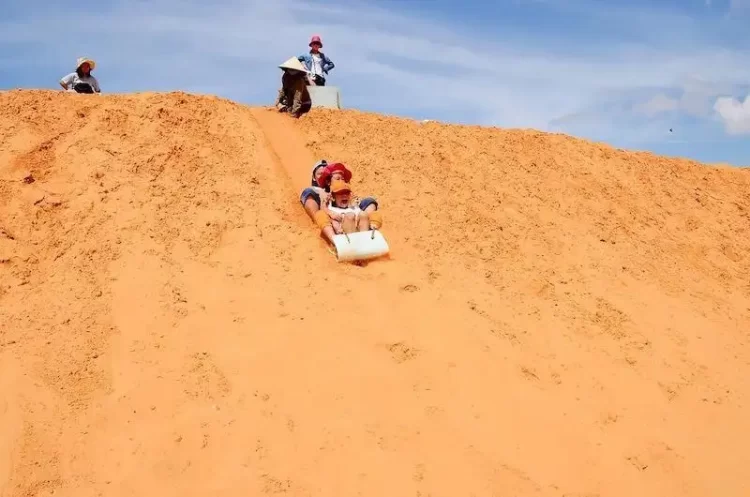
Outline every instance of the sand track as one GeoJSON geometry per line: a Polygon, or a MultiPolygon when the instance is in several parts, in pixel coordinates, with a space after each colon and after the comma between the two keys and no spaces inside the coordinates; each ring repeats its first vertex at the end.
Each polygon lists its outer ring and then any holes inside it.
{"type": "Polygon", "coordinates": [[[750,172],[619,150],[560,135],[428,124],[355,112],[316,111],[298,121],[219,99],[180,94],[86,97],[55,92],[15,91],[0,94],[0,496],[396,495],[665,496],[747,496],[750,312],[750,172]],[[335,263],[296,200],[314,161],[323,157],[346,162],[355,170],[354,191],[379,197],[393,259],[360,267],[335,263]]]}

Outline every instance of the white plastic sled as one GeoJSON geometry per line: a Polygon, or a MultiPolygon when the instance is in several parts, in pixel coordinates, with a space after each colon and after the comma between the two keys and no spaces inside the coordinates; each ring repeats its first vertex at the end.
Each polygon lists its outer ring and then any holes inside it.
{"type": "Polygon", "coordinates": [[[387,242],[379,230],[371,230],[370,231],[341,234],[334,236],[335,254],[339,262],[344,262],[361,261],[373,259],[386,255],[389,251],[389,247],[387,242]]]}

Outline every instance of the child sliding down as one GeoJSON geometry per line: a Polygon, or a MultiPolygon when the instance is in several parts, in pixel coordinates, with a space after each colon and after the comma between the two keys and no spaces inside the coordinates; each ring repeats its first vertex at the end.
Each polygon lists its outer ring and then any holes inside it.
{"type": "Polygon", "coordinates": [[[333,237],[337,234],[367,231],[371,229],[379,229],[382,224],[380,212],[376,211],[369,214],[359,208],[358,204],[353,198],[349,184],[343,180],[337,178],[332,180],[330,188],[331,198],[328,204],[316,213],[315,219],[316,223],[321,229],[328,240],[333,244],[333,237]]]}
{"type": "Polygon", "coordinates": [[[356,203],[352,202],[351,190],[348,184],[340,180],[332,181],[331,188],[331,202],[325,207],[332,222],[333,229],[336,234],[347,233],[351,233],[357,231],[368,231],[370,228],[369,216],[363,212],[356,203]]]}

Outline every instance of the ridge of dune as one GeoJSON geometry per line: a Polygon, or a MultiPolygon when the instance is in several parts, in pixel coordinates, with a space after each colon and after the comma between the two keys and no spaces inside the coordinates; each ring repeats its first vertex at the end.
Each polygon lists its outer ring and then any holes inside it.
{"type": "Polygon", "coordinates": [[[573,497],[748,495],[750,368],[750,171],[620,150],[563,135],[420,122],[359,112],[315,110],[298,121],[222,99],[181,93],[87,96],[41,91],[0,91],[0,496],[270,495],[453,496],[507,495],[573,497]],[[357,266],[336,263],[298,203],[299,189],[320,157],[345,162],[354,170],[353,191],[378,197],[385,217],[383,232],[392,247],[391,259],[357,266]]]}

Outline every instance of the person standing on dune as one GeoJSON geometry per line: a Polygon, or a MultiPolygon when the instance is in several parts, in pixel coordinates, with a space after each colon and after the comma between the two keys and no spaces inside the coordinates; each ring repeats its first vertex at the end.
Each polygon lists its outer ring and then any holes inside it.
{"type": "Polygon", "coordinates": [[[77,60],[77,64],[75,72],[69,74],[62,78],[59,83],[65,91],[73,91],[86,94],[101,93],[98,81],[90,72],[96,67],[95,61],[89,58],[83,57],[77,60]]]}
{"type": "Polygon", "coordinates": [[[335,65],[321,50],[323,46],[320,36],[314,35],[309,43],[310,49],[309,53],[303,54],[298,57],[298,60],[304,64],[309,74],[310,83],[315,86],[325,86],[327,76],[330,70],[334,69],[335,65]]]}

